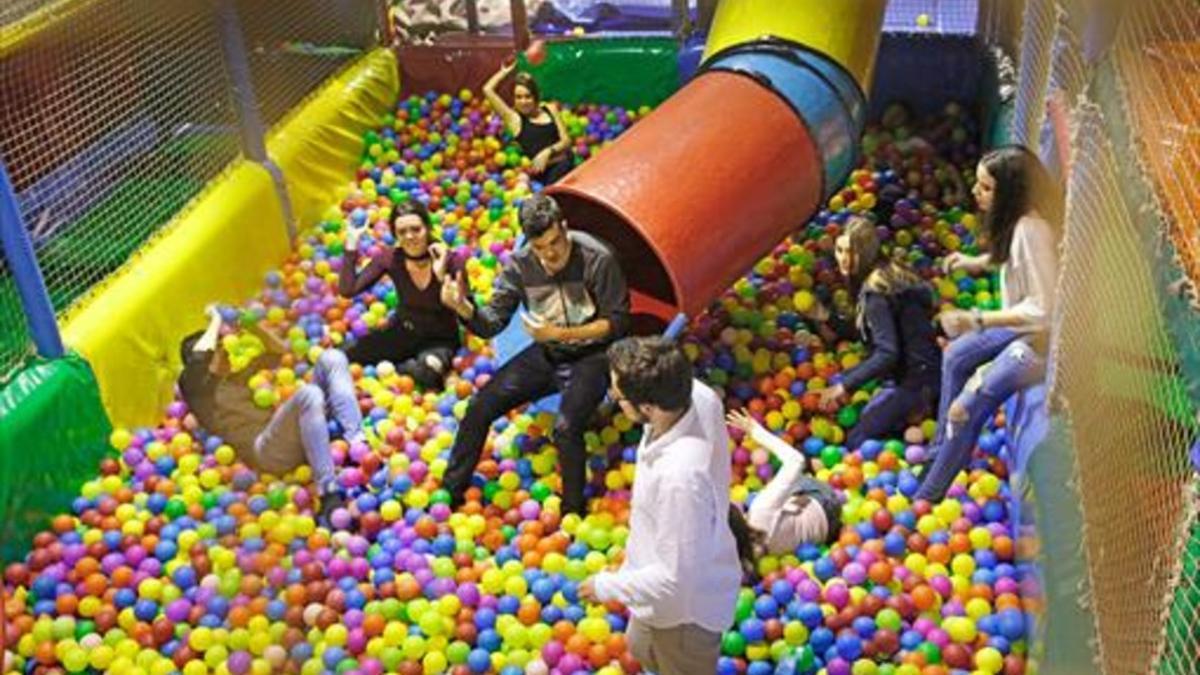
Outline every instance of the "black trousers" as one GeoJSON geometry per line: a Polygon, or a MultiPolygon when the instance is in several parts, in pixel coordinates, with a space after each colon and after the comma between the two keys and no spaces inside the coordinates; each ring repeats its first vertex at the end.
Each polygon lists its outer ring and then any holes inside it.
{"type": "Polygon", "coordinates": [[[558,448],[563,482],[563,511],[583,514],[585,508],[586,454],[584,434],[591,417],[604,397],[608,386],[608,360],[603,351],[565,362],[553,362],[539,344],[532,344],[506,363],[470,402],[458,430],[442,485],[452,494],[455,506],[460,504],[481,456],[483,446],[493,421],[516,407],[557,392],[563,394],[552,438],[558,448]]]}
{"type": "Polygon", "coordinates": [[[372,365],[384,360],[392,362],[398,372],[409,375],[422,388],[440,388],[448,372],[458,345],[444,340],[431,340],[421,336],[398,323],[381,330],[373,331],[356,342],[346,353],[349,361],[362,365],[372,365]],[[432,364],[440,364],[437,368],[432,364]]]}
{"type": "Polygon", "coordinates": [[[573,170],[574,164],[570,156],[553,163],[548,166],[543,173],[536,177],[540,181],[546,186],[556,183],[573,170]]]}

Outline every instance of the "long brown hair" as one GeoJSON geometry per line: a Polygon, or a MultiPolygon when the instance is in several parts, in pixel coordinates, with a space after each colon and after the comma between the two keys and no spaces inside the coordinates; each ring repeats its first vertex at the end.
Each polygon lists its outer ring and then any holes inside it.
{"type": "Polygon", "coordinates": [[[862,216],[852,216],[847,222],[844,234],[848,238],[851,255],[851,266],[849,278],[852,293],[858,298],[856,309],[856,323],[862,331],[863,312],[862,291],[868,291],[890,296],[901,293],[912,288],[926,287],[924,280],[912,269],[898,260],[884,254],[874,223],[862,216]]]}
{"type": "Polygon", "coordinates": [[[984,230],[992,264],[1003,264],[1008,260],[1012,241],[1018,221],[1030,212],[1035,211],[1050,224],[1057,237],[1061,230],[1063,219],[1063,199],[1060,191],[1040,160],[1031,150],[1019,145],[1007,145],[995,149],[984,155],[980,162],[995,182],[995,193],[991,209],[983,216],[984,230]]]}
{"type": "Polygon", "coordinates": [[[516,74],[514,84],[514,88],[518,86],[526,88],[536,103],[541,104],[541,97],[539,85],[531,73],[521,71],[516,74]]]}

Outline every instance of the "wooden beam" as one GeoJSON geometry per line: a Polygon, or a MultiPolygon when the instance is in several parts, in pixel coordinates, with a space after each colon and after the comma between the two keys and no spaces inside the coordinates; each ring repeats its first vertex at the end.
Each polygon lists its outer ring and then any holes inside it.
{"type": "Polygon", "coordinates": [[[510,0],[511,16],[513,33],[514,47],[517,52],[522,52],[529,46],[530,38],[527,13],[524,0],[510,0]]]}

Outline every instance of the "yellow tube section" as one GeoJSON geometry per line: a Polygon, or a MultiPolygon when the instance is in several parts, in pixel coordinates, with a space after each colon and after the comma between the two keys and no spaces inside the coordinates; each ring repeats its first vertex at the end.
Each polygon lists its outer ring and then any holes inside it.
{"type": "Polygon", "coordinates": [[[4,57],[16,52],[24,42],[40,32],[49,30],[81,10],[93,4],[93,0],[54,0],[14,22],[0,27],[0,57],[4,57]]]}
{"type": "Polygon", "coordinates": [[[827,55],[849,71],[864,91],[869,91],[874,62],[881,34],[887,0],[722,0],[717,7],[704,54],[705,60],[721,50],[746,42],[769,37],[781,38],[798,43],[827,55]]]}
{"type": "MultiPolygon", "coordinates": [[[[240,160],[211,182],[193,202],[106,281],[95,288],[60,319],[65,343],[85,357],[97,375],[103,403],[115,426],[137,426],[157,424],[173,396],[173,386],[179,372],[178,344],[184,336],[204,325],[203,307],[212,302],[240,303],[262,289],[264,273],[280,266],[291,250],[282,210],[269,173],[257,164],[240,160]]],[[[381,48],[360,59],[303,103],[268,136],[269,152],[285,176],[301,232],[318,221],[322,207],[327,207],[351,178],[360,158],[362,133],[375,126],[398,97],[399,83],[393,52],[381,48]]]]}

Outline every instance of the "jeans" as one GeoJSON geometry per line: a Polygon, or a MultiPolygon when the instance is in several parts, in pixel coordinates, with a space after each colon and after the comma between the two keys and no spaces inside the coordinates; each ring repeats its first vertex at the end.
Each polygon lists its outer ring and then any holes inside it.
{"type": "Polygon", "coordinates": [[[557,182],[573,170],[574,164],[570,155],[549,165],[542,174],[534,177],[545,185],[543,186],[549,186],[557,182]]]}
{"type": "Polygon", "coordinates": [[[374,331],[359,339],[346,353],[351,362],[363,365],[372,365],[385,360],[392,362],[398,373],[411,376],[416,384],[424,388],[440,388],[450,367],[458,345],[449,342],[428,340],[398,324],[381,330],[374,331]]]}
{"type": "Polygon", "coordinates": [[[970,455],[985,424],[1012,394],[1043,380],[1046,360],[1013,331],[1005,328],[993,328],[960,336],[947,347],[943,360],[943,380],[939,406],[938,433],[934,443],[933,462],[922,478],[916,497],[934,502],[943,498],[957,474],[969,465],[970,455]],[[979,377],[978,386],[968,386],[968,382],[980,366],[988,364],[979,377]],[[955,403],[962,407],[964,414],[956,421],[951,421],[951,410],[955,403]]]}
{"type": "Polygon", "coordinates": [[[890,435],[900,430],[910,415],[917,410],[929,411],[939,397],[937,381],[930,377],[925,380],[911,380],[882,387],[871,399],[863,410],[859,420],[847,436],[847,447],[853,450],[859,448],[866,440],[877,439],[890,435]]]}
{"type": "Polygon", "coordinates": [[[584,433],[592,415],[605,396],[608,383],[608,361],[605,353],[601,351],[571,361],[555,362],[548,359],[542,345],[532,344],[506,363],[470,402],[457,432],[443,483],[456,505],[460,504],[481,456],[484,443],[493,421],[517,406],[542,398],[557,391],[563,393],[553,437],[558,449],[563,479],[563,512],[583,513],[586,470],[586,453],[584,433]]]}
{"type": "Polygon", "coordinates": [[[267,426],[256,438],[255,449],[258,465],[273,473],[286,473],[305,461],[312,467],[315,482],[322,493],[327,493],[334,485],[334,465],[332,460],[326,410],[327,405],[349,439],[362,435],[362,419],[346,355],[336,349],[328,349],[318,358],[313,373],[313,382],[302,387],[275,412],[267,426]]]}

